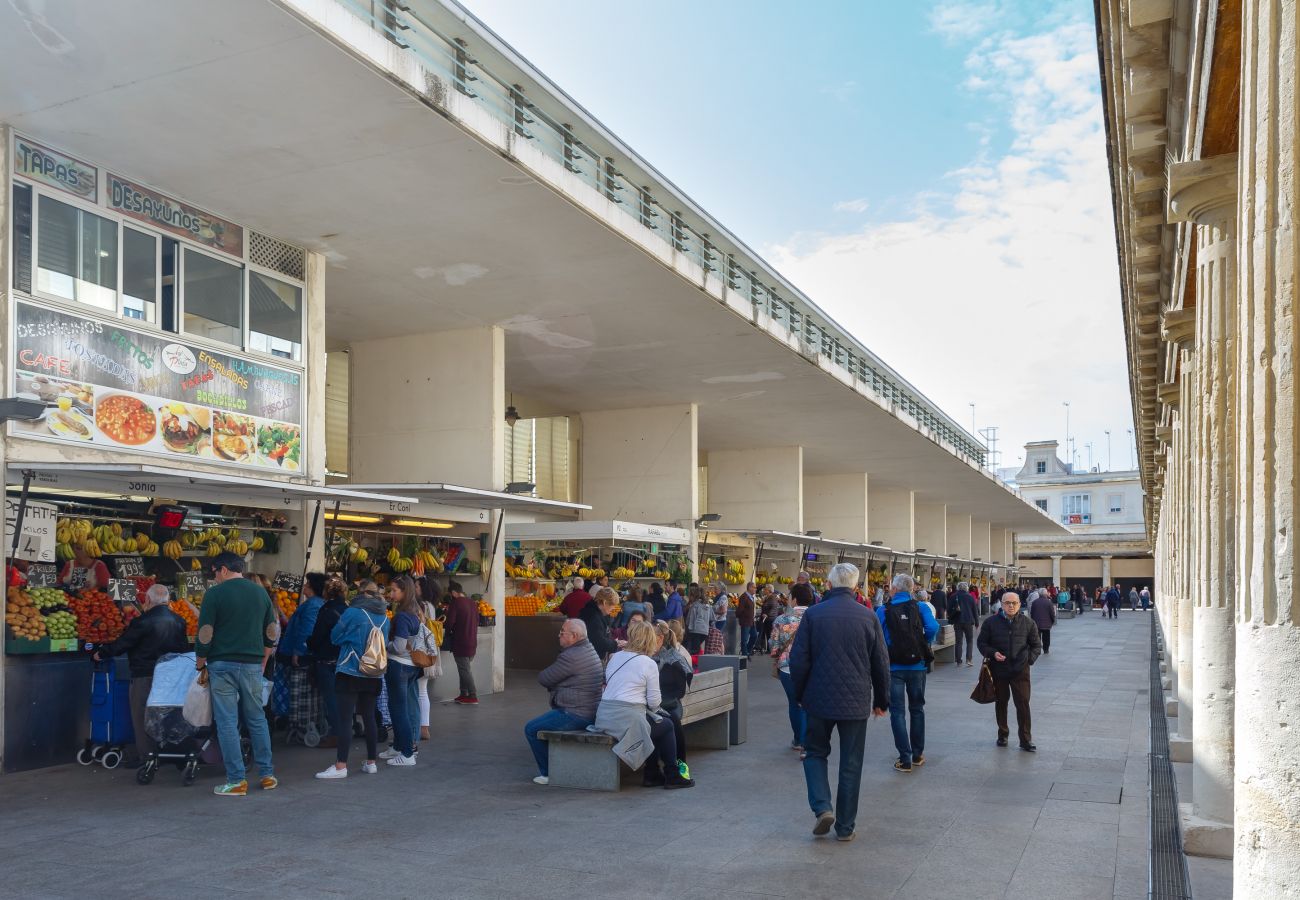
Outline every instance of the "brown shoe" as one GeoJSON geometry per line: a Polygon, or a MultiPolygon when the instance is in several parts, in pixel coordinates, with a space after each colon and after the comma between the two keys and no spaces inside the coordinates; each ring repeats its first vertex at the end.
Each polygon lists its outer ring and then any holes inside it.
{"type": "Polygon", "coordinates": [[[323,738],[317,746],[320,749],[335,749],[338,745],[338,738],[332,735],[323,738]]]}

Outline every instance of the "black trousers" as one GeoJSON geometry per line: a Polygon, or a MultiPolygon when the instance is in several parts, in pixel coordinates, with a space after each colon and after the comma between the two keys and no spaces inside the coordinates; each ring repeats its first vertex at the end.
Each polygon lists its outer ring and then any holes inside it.
{"type": "Polygon", "coordinates": [[[963,641],[965,642],[965,658],[966,662],[972,662],[975,644],[973,624],[954,624],[954,631],[955,644],[954,649],[954,665],[962,661],[963,641]]]}
{"type": "Polygon", "coordinates": [[[347,763],[352,737],[352,723],[354,714],[360,712],[363,720],[366,749],[366,760],[376,760],[378,751],[378,725],[376,710],[382,679],[358,677],[340,673],[336,679],[335,697],[339,732],[336,754],[337,762],[347,763]]]}
{"type": "Polygon", "coordinates": [[[996,692],[995,711],[999,739],[1006,739],[1009,734],[1007,714],[1009,698],[1015,705],[1019,742],[1022,746],[1032,743],[1030,703],[1030,679],[1029,668],[1027,667],[1020,672],[1004,677],[994,675],[994,681],[996,692]]]}
{"type": "Polygon", "coordinates": [[[691,633],[686,633],[686,646],[688,651],[691,655],[695,655],[699,653],[706,639],[706,635],[691,633]]]}
{"type": "Polygon", "coordinates": [[[1051,628],[1040,629],[1040,634],[1043,652],[1047,652],[1050,647],[1051,628]]]}
{"type": "Polygon", "coordinates": [[[651,737],[656,752],[646,762],[644,770],[646,777],[652,777],[659,771],[665,776],[673,776],[677,771],[678,753],[675,732],[679,727],[671,716],[662,716],[657,723],[650,719],[651,737]]]}

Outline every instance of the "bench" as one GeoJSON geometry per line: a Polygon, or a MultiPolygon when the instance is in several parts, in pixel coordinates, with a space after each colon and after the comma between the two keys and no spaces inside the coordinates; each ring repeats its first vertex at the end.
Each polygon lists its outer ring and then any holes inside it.
{"type": "MultiPolygon", "coordinates": [[[[549,784],[556,786],[594,790],[619,791],[623,777],[632,772],[611,750],[618,741],[609,734],[584,731],[541,731],[537,735],[548,743],[549,784]]],[[[681,702],[683,727],[690,749],[726,749],[729,744],[729,717],[734,707],[731,668],[697,673],[681,702]]]]}

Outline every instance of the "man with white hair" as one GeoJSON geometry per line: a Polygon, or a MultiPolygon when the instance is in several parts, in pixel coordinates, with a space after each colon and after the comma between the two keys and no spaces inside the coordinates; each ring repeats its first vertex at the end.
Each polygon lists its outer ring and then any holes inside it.
{"type": "Polygon", "coordinates": [[[157,661],[167,653],[188,653],[191,648],[187,639],[185,621],[168,607],[169,591],[164,585],[154,584],[147,591],[141,605],[145,611],[132,621],[118,639],[93,654],[96,661],[126,653],[132,680],[128,697],[137,753],[142,757],[158,753],[158,745],[145,731],[146,706],[157,661]]]}
{"type": "Polygon", "coordinates": [[[925,725],[924,709],[926,675],[934,658],[930,645],[938,635],[939,627],[935,616],[913,598],[916,583],[910,574],[897,573],[891,581],[891,599],[876,611],[883,631],[890,661],[890,703],[891,725],[898,756],[894,764],[895,771],[909,775],[915,766],[924,765],[925,725]]]}
{"type": "Polygon", "coordinates": [[[569,587],[569,591],[560,603],[559,610],[567,617],[571,619],[579,617],[582,611],[591,600],[592,596],[584,587],[585,583],[582,578],[574,578],[569,587]]]}
{"type": "Polygon", "coordinates": [[[832,567],[828,576],[831,587],[819,603],[808,608],[801,619],[789,656],[789,672],[795,701],[806,713],[804,770],[810,806],[816,818],[813,835],[826,835],[834,826],[839,842],[854,839],[867,723],[869,716],[883,717],[887,713],[889,680],[888,658],[879,623],[868,609],[857,602],[854,591],[859,581],[858,567],[842,562],[832,567]],[[831,731],[839,731],[839,772],[837,794],[832,808],[827,762],[831,747],[831,731]]]}
{"type": "Polygon", "coordinates": [[[549,784],[548,743],[537,736],[540,731],[576,731],[584,729],[594,721],[604,682],[604,670],[599,657],[588,637],[587,625],[578,617],[564,620],[558,636],[561,651],[555,662],[537,675],[538,682],[550,692],[550,710],[526,723],[524,731],[540,772],[533,780],[536,784],[549,784]]]}
{"type": "Polygon", "coordinates": [[[1021,602],[1018,593],[1008,591],[1003,595],[1001,610],[983,622],[978,638],[978,647],[990,669],[996,689],[995,712],[997,727],[997,747],[1008,746],[1009,730],[1007,716],[1008,699],[1014,700],[1020,748],[1028,753],[1037,751],[1032,739],[1030,704],[1030,669],[1043,651],[1038,629],[1032,619],[1021,613],[1021,602]]]}

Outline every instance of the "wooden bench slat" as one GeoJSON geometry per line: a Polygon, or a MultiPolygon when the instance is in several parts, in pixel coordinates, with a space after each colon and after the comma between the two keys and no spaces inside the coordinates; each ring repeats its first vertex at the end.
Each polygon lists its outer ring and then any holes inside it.
{"type": "Polygon", "coordinates": [[[548,741],[600,744],[606,744],[612,746],[618,741],[612,736],[604,733],[584,731],[544,731],[537,732],[539,738],[548,741]]]}

